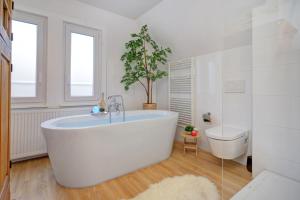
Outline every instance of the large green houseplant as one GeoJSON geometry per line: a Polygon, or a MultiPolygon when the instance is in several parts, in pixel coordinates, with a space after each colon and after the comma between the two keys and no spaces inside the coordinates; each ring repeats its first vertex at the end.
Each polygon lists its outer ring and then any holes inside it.
{"type": "Polygon", "coordinates": [[[152,92],[153,86],[153,82],[169,74],[167,72],[159,69],[157,65],[162,65],[167,63],[167,57],[171,52],[171,48],[165,48],[158,46],[156,42],[152,39],[149,34],[147,24],[141,27],[140,33],[131,34],[132,40],[131,40],[125,44],[126,52],[122,55],[121,59],[124,63],[125,69],[125,73],[122,78],[121,82],[124,86],[125,90],[128,90],[133,84],[137,83],[141,84],[145,91],[147,96],[147,100],[144,104],[144,109],[156,109],[156,103],[153,103],[152,92]]]}

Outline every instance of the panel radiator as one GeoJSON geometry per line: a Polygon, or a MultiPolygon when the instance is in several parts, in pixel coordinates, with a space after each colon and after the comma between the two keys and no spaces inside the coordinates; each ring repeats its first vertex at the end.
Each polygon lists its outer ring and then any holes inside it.
{"type": "Polygon", "coordinates": [[[42,122],[50,119],[59,117],[80,114],[85,114],[89,112],[91,108],[67,108],[63,109],[26,109],[22,110],[20,109],[16,110],[12,110],[11,115],[11,159],[12,161],[23,159],[28,157],[32,157],[47,153],[46,145],[40,126],[42,122]]]}
{"type": "Polygon", "coordinates": [[[193,63],[193,58],[188,58],[190,59],[186,59],[169,63],[169,110],[179,113],[178,126],[184,127],[184,126],[189,124],[193,124],[193,85],[194,80],[193,75],[194,70],[193,63]]]}

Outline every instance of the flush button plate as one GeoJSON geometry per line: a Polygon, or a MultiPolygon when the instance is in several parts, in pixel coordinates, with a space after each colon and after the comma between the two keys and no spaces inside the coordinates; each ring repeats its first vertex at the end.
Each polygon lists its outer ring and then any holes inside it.
{"type": "Polygon", "coordinates": [[[223,86],[224,93],[245,93],[246,88],[246,84],[245,80],[227,80],[225,81],[224,82],[224,88],[223,86]]]}

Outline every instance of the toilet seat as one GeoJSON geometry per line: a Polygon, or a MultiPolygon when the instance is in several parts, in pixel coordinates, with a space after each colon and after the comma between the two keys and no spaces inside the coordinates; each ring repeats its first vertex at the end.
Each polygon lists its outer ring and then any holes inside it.
{"type": "Polygon", "coordinates": [[[238,139],[242,137],[246,134],[246,131],[242,129],[234,128],[227,126],[219,126],[217,127],[211,128],[205,131],[207,137],[217,140],[230,141],[238,139]]]}

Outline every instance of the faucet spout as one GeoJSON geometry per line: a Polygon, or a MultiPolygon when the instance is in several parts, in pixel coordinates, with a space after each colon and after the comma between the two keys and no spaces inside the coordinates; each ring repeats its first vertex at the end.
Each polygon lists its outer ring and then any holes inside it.
{"type": "Polygon", "coordinates": [[[112,123],[112,112],[116,112],[120,113],[122,110],[123,114],[123,123],[125,120],[125,110],[123,97],[120,95],[113,95],[108,97],[108,108],[109,118],[109,122],[112,123]],[[119,99],[120,101],[118,102],[117,100],[119,99]]]}

